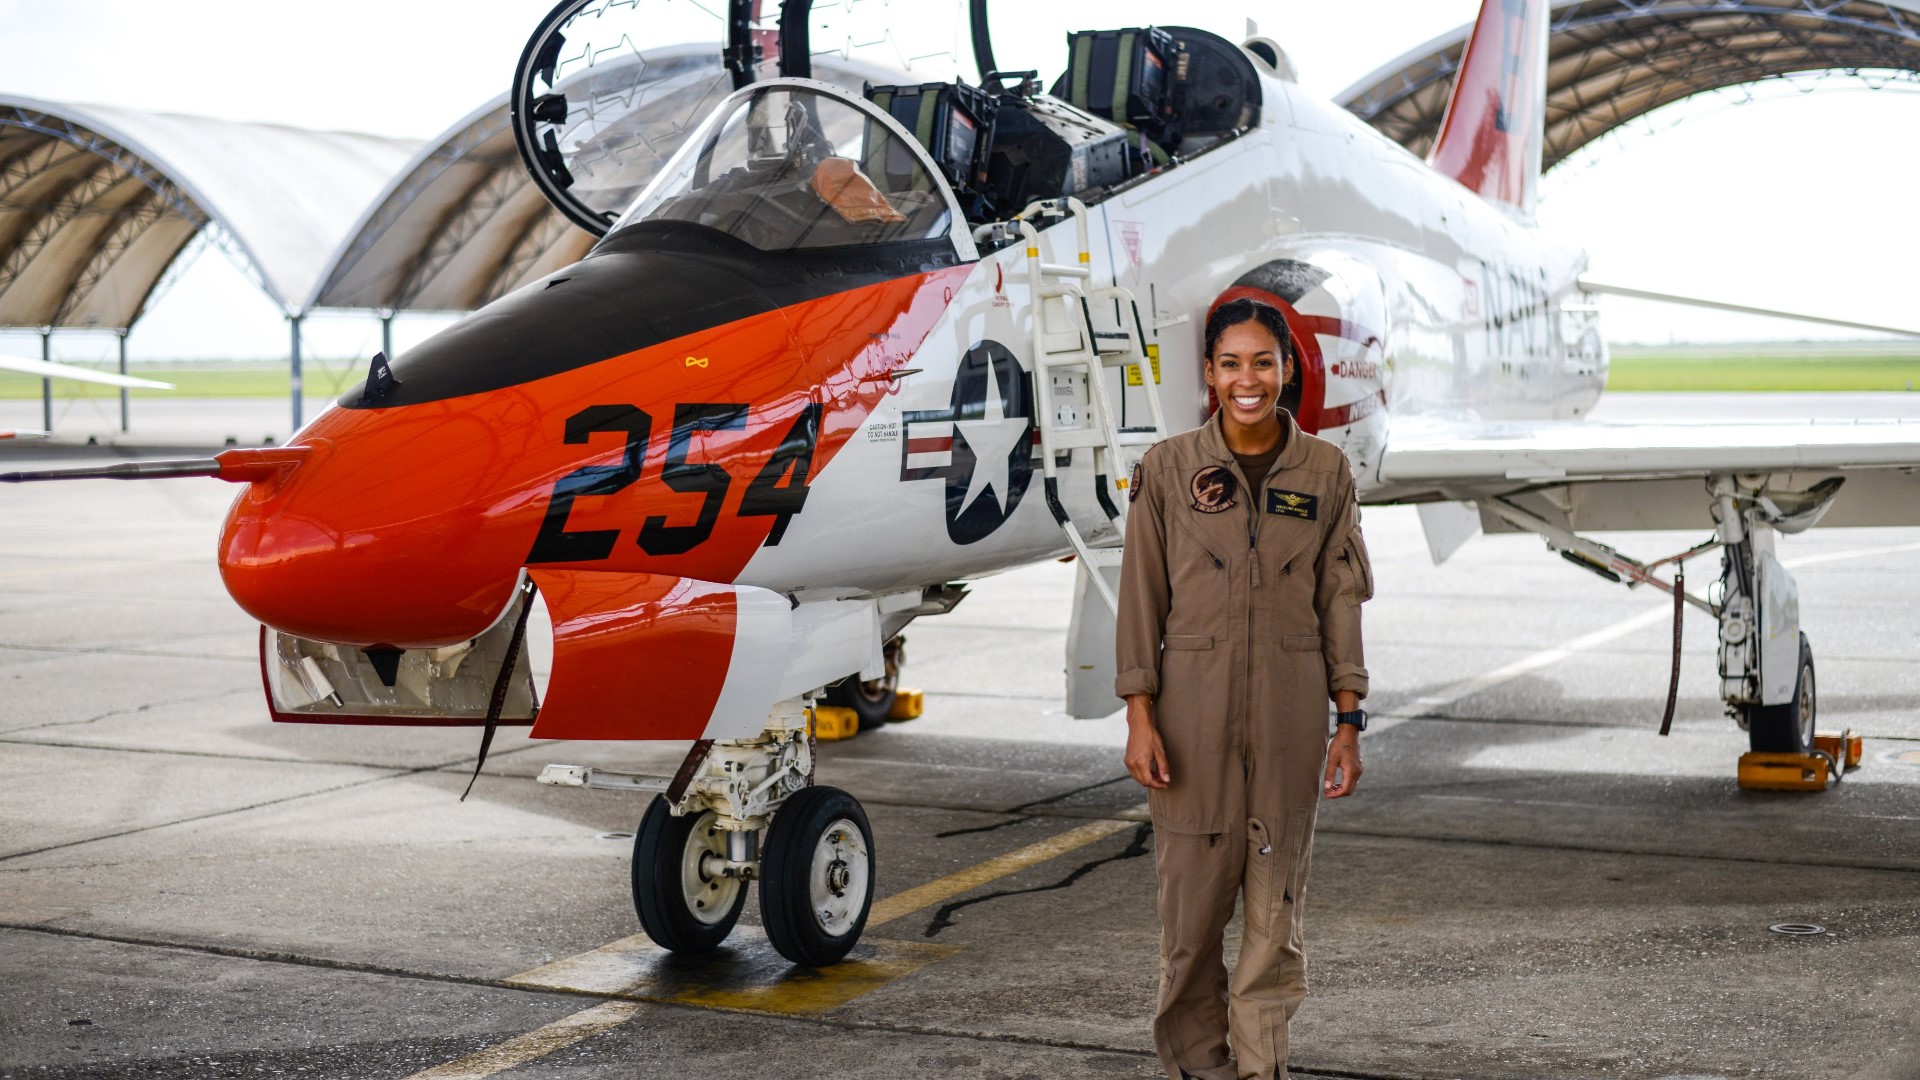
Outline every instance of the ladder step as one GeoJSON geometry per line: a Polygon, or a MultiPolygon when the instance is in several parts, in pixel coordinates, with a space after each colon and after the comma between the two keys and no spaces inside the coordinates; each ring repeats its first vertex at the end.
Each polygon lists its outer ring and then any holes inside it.
{"type": "Polygon", "coordinates": [[[1051,445],[1056,451],[1080,448],[1095,448],[1107,446],[1106,437],[1100,429],[1093,427],[1055,430],[1051,433],[1051,445]]]}

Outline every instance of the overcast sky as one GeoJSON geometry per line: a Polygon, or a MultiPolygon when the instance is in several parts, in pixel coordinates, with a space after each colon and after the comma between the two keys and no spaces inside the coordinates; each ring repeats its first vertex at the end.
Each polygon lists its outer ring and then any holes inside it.
{"type": "MultiPolygon", "coordinates": [[[[1588,246],[1594,275],[1625,284],[1897,324],[1920,323],[1911,295],[1920,230],[1909,196],[1920,170],[1920,94],[1902,84],[1871,92],[1842,81],[1812,94],[1777,89],[1736,107],[1731,95],[1693,104],[1651,126],[1663,130],[1615,139],[1548,175],[1543,185],[1542,226],[1588,246]]],[[[208,0],[156,4],[129,0],[0,0],[0,93],[429,139],[505,89],[522,45],[549,3],[509,0],[432,4],[414,0],[332,0],[325,4],[208,0]]],[[[1330,97],[1383,64],[1475,16],[1476,0],[1380,0],[1146,3],[1110,0],[1097,5],[1000,1],[994,16],[995,51],[1002,68],[1038,67],[1049,76],[1064,66],[1064,33],[1072,20],[1096,17],[1102,27],[1181,22],[1240,39],[1251,19],[1289,51],[1307,88],[1330,97]]],[[[135,357],[284,355],[286,331],[277,311],[217,252],[202,256],[133,331],[135,357]]],[[[1613,341],[1765,339],[1855,335],[1788,323],[1608,301],[1606,326],[1613,341]]],[[[370,317],[322,316],[309,322],[311,348],[320,355],[365,356],[378,346],[377,326],[370,317]]],[[[924,25],[927,0],[858,0],[864,11],[899,25],[924,25]]],[[[110,356],[111,337],[73,332],[55,337],[56,357],[110,356]]],[[[707,18],[693,0],[643,0],[683,26],[707,18]]],[[[401,319],[398,334],[403,345],[436,327],[432,319],[401,319]]],[[[14,354],[37,351],[37,338],[3,335],[0,347],[14,354]]]]}

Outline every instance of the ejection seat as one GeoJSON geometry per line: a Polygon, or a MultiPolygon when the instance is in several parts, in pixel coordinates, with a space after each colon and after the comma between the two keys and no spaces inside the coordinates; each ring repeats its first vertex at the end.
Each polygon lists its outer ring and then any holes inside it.
{"type": "Polygon", "coordinates": [[[1190,157],[1229,136],[1257,124],[1262,98],[1255,68],[1240,48],[1208,31],[1188,27],[1172,26],[1077,32],[1069,35],[1069,66],[1052,89],[1053,96],[1140,134],[1142,147],[1156,166],[1165,166],[1176,151],[1190,157]]]}

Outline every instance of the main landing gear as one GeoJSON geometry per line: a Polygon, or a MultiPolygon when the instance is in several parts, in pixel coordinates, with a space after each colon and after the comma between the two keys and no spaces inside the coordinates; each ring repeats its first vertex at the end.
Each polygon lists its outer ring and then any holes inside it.
{"type": "Polygon", "coordinates": [[[888,640],[883,650],[885,669],[880,678],[865,681],[856,673],[826,688],[823,697],[824,704],[853,710],[858,720],[856,733],[875,730],[891,718],[899,688],[899,674],[905,659],[904,649],[905,637],[898,635],[888,640]]]}
{"type": "MultiPolygon", "coordinates": [[[[1841,479],[1825,480],[1800,493],[1770,490],[1767,477],[1729,476],[1712,477],[1707,485],[1717,526],[1714,538],[1681,553],[1649,563],[1636,561],[1603,544],[1574,534],[1544,501],[1510,496],[1483,501],[1482,507],[1517,529],[1537,533],[1572,563],[1631,588],[1645,584],[1675,597],[1675,688],[1679,669],[1679,621],[1687,604],[1718,620],[1718,666],[1722,696],[1728,713],[1748,734],[1753,753],[1815,755],[1816,679],[1812,649],[1800,629],[1796,582],[1775,555],[1776,533],[1797,533],[1815,524],[1839,493],[1841,479]],[[1723,552],[1719,581],[1702,596],[1685,591],[1685,561],[1717,548],[1723,552]],[[1655,577],[1656,569],[1672,566],[1672,580],[1655,577]]],[[[1671,721],[1673,696],[1670,691],[1667,722],[1671,721]]]]}
{"type": "Polygon", "coordinates": [[[615,773],[578,766],[550,765],[541,773],[541,783],[654,793],[635,837],[632,873],[635,908],[645,932],[660,946],[681,955],[712,951],[730,935],[742,911],[750,883],[758,881],[763,926],[769,942],[786,960],[814,968],[842,961],[859,941],[871,907],[874,881],[874,846],[870,823],[856,798],[840,789],[812,785],[814,760],[805,700],[793,699],[775,706],[761,735],[751,740],[697,742],[672,779],[615,773]]]}

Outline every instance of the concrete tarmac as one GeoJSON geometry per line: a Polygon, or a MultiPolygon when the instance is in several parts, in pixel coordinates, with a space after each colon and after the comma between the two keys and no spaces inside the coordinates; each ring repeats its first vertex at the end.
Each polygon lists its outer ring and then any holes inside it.
{"type": "MultiPolygon", "coordinates": [[[[664,958],[637,936],[627,869],[639,798],[535,785],[546,762],[670,768],[685,746],[537,743],[505,731],[466,803],[477,732],[277,725],[264,721],[254,626],[223,592],[211,551],[232,488],[213,480],[21,486],[0,492],[0,1077],[678,1077],[705,1073],[788,1077],[1148,1077],[1156,964],[1151,835],[1120,762],[1121,726],[1061,717],[1059,675],[1073,568],[1049,563],[985,580],[953,614],[910,627],[905,682],[927,690],[927,716],[824,747],[820,778],[861,797],[876,828],[879,909],[854,963],[817,973],[786,966],[759,937],[754,901],[728,950],[698,963],[664,958]]],[[[1358,1078],[1801,1077],[1920,1078],[1920,588],[1920,530],[1821,530],[1782,540],[1818,665],[1822,725],[1866,734],[1866,766],[1822,795],[1740,792],[1733,773],[1746,736],[1719,714],[1710,622],[1690,612],[1675,733],[1656,735],[1671,659],[1667,601],[1576,572],[1530,537],[1480,537],[1435,569],[1411,510],[1366,512],[1380,593],[1366,614],[1373,712],[1361,793],[1323,807],[1306,920],[1313,992],[1292,1028],[1296,1074],[1358,1078]],[[1800,938],[1768,930],[1787,921],[1824,927],[1800,938]]],[[[184,454],[273,422],[279,402],[196,429],[188,406],[114,448],[60,442],[0,449],[0,468],[147,453],[184,454]]],[[[1768,397],[1773,414],[1903,415],[1909,398],[1768,397]]],[[[1745,408],[1738,397],[1610,398],[1609,413],[1672,416],[1745,408]]],[[[1642,557],[1682,550],[1691,534],[1602,537],[1642,557]]]]}

